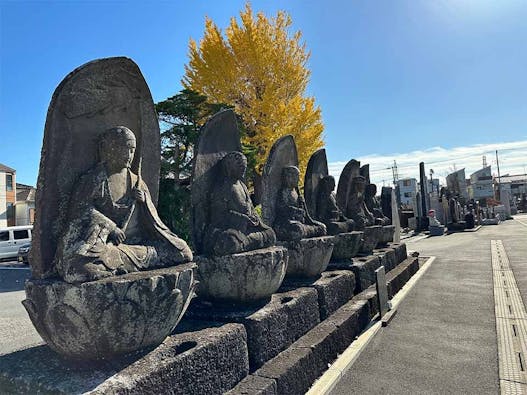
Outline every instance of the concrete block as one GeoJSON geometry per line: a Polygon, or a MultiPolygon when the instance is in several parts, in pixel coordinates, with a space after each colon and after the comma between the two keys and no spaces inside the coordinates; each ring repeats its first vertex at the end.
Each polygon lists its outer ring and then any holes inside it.
{"type": "Polygon", "coordinates": [[[375,270],[381,265],[381,261],[378,255],[368,255],[366,256],[353,258],[353,265],[351,265],[351,269],[355,275],[356,280],[356,284],[355,293],[360,292],[375,283],[375,270]]]}
{"type": "Polygon", "coordinates": [[[378,248],[380,249],[375,249],[373,250],[373,254],[379,256],[381,260],[381,265],[385,266],[385,271],[387,272],[391,270],[396,267],[398,263],[397,261],[396,252],[394,248],[378,248]]]}
{"type": "Polygon", "coordinates": [[[417,257],[408,257],[405,261],[400,264],[394,269],[387,274],[387,281],[389,299],[393,297],[419,269],[419,262],[417,257]]]}
{"type": "Polygon", "coordinates": [[[276,380],[268,378],[254,375],[249,375],[231,390],[225,393],[225,395],[278,395],[276,380]]]}
{"type": "Polygon", "coordinates": [[[407,248],[405,243],[390,243],[387,248],[391,248],[395,249],[396,257],[397,264],[398,264],[404,261],[407,257],[407,248]]]}

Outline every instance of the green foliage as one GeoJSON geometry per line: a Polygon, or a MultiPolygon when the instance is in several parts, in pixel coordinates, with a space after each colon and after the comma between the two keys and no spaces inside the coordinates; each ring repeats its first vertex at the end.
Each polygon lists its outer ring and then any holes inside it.
{"type": "Polygon", "coordinates": [[[158,212],[163,222],[174,232],[181,238],[185,240],[190,244],[192,239],[190,229],[190,189],[188,185],[182,185],[173,179],[163,178],[160,181],[158,212]]]}

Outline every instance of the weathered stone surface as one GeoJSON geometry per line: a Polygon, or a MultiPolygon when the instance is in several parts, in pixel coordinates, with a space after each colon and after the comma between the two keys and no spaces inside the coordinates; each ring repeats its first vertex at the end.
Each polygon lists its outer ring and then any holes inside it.
{"type": "Polygon", "coordinates": [[[287,267],[287,276],[300,277],[315,277],[326,270],[332,254],[334,244],[332,235],[322,237],[310,238],[297,241],[279,241],[277,244],[287,248],[289,257],[287,267]]]}
{"type": "Polygon", "coordinates": [[[387,287],[386,274],[384,266],[380,266],[376,271],[376,290],[378,298],[378,308],[381,319],[387,313],[389,309],[388,300],[388,292],[387,287]]]}
{"type": "Polygon", "coordinates": [[[318,304],[320,312],[320,317],[321,321],[325,319],[341,306],[349,301],[353,297],[353,293],[355,289],[355,275],[350,271],[344,270],[342,271],[335,271],[323,272],[320,278],[315,280],[311,279],[295,278],[287,278],[280,289],[282,291],[286,291],[302,287],[312,287],[318,292],[318,304]]]}
{"type": "Polygon", "coordinates": [[[395,249],[391,248],[381,248],[377,249],[374,249],[373,252],[374,255],[378,256],[381,261],[381,265],[385,267],[386,272],[390,271],[391,270],[396,267],[398,263],[397,260],[395,249]]]}
{"type": "Polygon", "coordinates": [[[387,248],[393,248],[395,251],[397,264],[401,263],[402,262],[406,259],[408,255],[407,252],[407,248],[405,243],[390,243],[387,248]]]}
{"type": "Polygon", "coordinates": [[[366,301],[368,304],[369,310],[369,318],[372,319],[378,312],[378,299],[376,290],[374,285],[372,285],[355,296],[353,300],[356,301],[366,301]]]}
{"type": "Polygon", "coordinates": [[[419,269],[419,261],[417,257],[409,257],[386,275],[387,281],[388,292],[389,298],[393,298],[393,297],[419,269]]]}
{"type": "Polygon", "coordinates": [[[130,58],[118,57],[92,61],[76,69],[65,78],[54,92],[47,115],[37,188],[36,205],[37,216],[33,231],[33,244],[30,260],[33,278],[46,278],[55,273],[54,260],[59,239],[68,225],[67,208],[74,184],[78,181],[80,176],[96,164],[98,147],[96,143],[99,135],[109,129],[118,125],[125,125],[135,133],[137,140],[137,153],[131,165],[131,171],[138,174],[140,158],[150,158],[141,162],[141,176],[151,195],[154,206],[157,201],[158,192],[160,157],[160,141],[159,126],[150,91],[137,65],[130,58]]]}
{"type": "Polygon", "coordinates": [[[352,232],[342,233],[335,235],[333,240],[334,246],[332,255],[331,260],[333,261],[344,260],[352,258],[356,256],[362,246],[363,238],[364,233],[360,231],[354,231],[352,232]]]}
{"type": "Polygon", "coordinates": [[[23,303],[37,331],[53,350],[68,358],[75,359],[103,359],[130,352],[146,347],[159,344],[167,337],[180,320],[193,296],[195,264],[191,263],[169,268],[133,273],[75,285],[58,280],[29,280],[26,284],[26,299],[23,303]]]}
{"type": "Polygon", "coordinates": [[[217,328],[213,328],[170,336],[160,345],[150,351],[133,354],[97,365],[76,367],[64,362],[46,346],[34,347],[0,357],[0,388],[7,393],[100,394],[144,394],[149,393],[206,394],[221,394],[232,388],[248,374],[247,344],[245,331],[242,325],[230,324],[217,328]]]}
{"type": "Polygon", "coordinates": [[[382,227],[379,225],[369,226],[364,228],[363,243],[360,251],[367,254],[372,252],[374,248],[378,245],[381,239],[382,231],[382,227]]]}
{"type": "Polygon", "coordinates": [[[276,238],[273,230],[264,224],[253,206],[248,190],[244,182],[247,165],[247,159],[241,152],[240,134],[234,113],[231,109],[218,112],[205,124],[200,133],[200,138],[196,152],[192,175],[191,204],[192,232],[196,253],[211,256],[222,256],[270,247],[275,244],[276,238]]]}
{"type": "Polygon", "coordinates": [[[382,228],[381,234],[381,238],[379,242],[380,245],[385,246],[389,243],[393,242],[395,229],[395,225],[383,225],[382,228]]]}
{"type": "Polygon", "coordinates": [[[331,335],[332,349],[341,354],[351,343],[366,327],[370,321],[370,305],[367,300],[359,298],[354,298],[340,308],[327,319],[324,323],[334,325],[338,329],[331,335]]]}
{"type": "Polygon", "coordinates": [[[353,259],[353,264],[351,265],[351,269],[355,275],[356,282],[356,286],[355,293],[360,292],[375,283],[375,270],[381,265],[381,261],[378,256],[374,255],[362,257],[357,257],[353,259]]]}
{"type": "Polygon", "coordinates": [[[240,303],[250,303],[267,298],[272,294],[277,291],[285,276],[288,259],[287,249],[280,247],[269,247],[269,248],[218,257],[211,257],[199,256],[196,261],[198,265],[197,275],[199,282],[197,294],[203,299],[240,303]]]}
{"type": "Polygon", "coordinates": [[[333,176],[329,175],[328,170],[326,152],[324,148],[314,152],[309,159],[305,175],[304,184],[304,191],[306,203],[309,212],[313,218],[325,224],[329,235],[335,235],[342,233],[350,232],[354,230],[354,221],[345,217],[337,204],[336,195],[334,191],[335,187],[335,180],[333,176]]]}
{"type": "Polygon", "coordinates": [[[299,288],[288,292],[273,294],[271,300],[263,306],[246,307],[220,306],[198,301],[192,303],[185,318],[200,319],[210,321],[242,323],[246,327],[251,371],[257,368],[286,348],[320,321],[318,305],[318,295],[315,289],[307,288],[299,288]]]}
{"type": "Polygon", "coordinates": [[[276,380],[268,378],[254,375],[249,375],[231,390],[226,393],[226,395],[278,395],[277,389],[276,380]]]}

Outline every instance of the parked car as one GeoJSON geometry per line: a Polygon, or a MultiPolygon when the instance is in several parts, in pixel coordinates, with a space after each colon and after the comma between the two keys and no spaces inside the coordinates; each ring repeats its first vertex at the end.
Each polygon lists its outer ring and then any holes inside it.
{"type": "Polygon", "coordinates": [[[26,225],[24,226],[15,226],[3,228],[0,228],[0,259],[10,259],[17,258],[19,248],[23,245],[31,242],[32,238],[32,234],[33,225],[26,225]]]}
{"type": "Polygon", "coordinates": [[[18,254],[17,258],[18,262],[29,264],[28,258],[31,247],[31,243],[28,243],[23,245],[18,249],[18,254]]]}

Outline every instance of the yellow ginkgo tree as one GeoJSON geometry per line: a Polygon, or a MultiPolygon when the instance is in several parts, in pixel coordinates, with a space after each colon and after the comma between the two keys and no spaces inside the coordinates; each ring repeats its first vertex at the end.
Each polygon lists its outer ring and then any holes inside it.
{"type": "Polygon", "coordinates": [[[259,172],[275,139],[290,133],[295,137],[299,156],[300,168],[303,174],[310,155],[316,150],[323,146],[322,136],[323,128],[320,109],[315,103],[315,99],[306,95],[306,87],[309,81],[310,72],[306,67],[309,54],[299,32],[291,33],[292,18],[281,10],[274,17],[268,18],[260,12],[255,15],[248,3],[240,14],[240,21],[233,17],[224,34],[211,19],[206,18],[204,35],[199,44],[191,39],[189,45],[189,61],[185,68],[185,75],[182,82],[185,87],[206,96],[208,101],[232,105],[236,113],[241,116],[245,133],[243,143],[256,148],[256,168],[259,172]]]}

